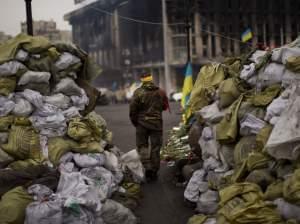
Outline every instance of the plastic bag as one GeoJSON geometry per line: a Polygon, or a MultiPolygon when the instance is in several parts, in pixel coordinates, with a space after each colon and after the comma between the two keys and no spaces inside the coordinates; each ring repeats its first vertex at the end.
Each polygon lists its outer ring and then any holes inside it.
{"type": "Polygon", "coordinates": [[[121,162],[123,170],[123,172],[127,168],[130,170],[133,175],[134,179],[139,183],[140,182],[144,182],[145,178],[145,171],[140,159],[140,157],[137,151],[138,150],[132,150],[127,153],[121,156],[121,162]]]}
{"type": "Polygon", "coordinates": [[[57,84],[54,90],[54,93],[62,93],[68,96],[74,96],[72,95],[81,96],[82,90],[75,82],[73,79],[69,78],[64,78],[57,84]]]}
{"type": "Polygon", "coordinates": [[[79,113],[79,109],[75,107],[71,107],[66,110],[62,111],[63,114],[66,119],[69,120],[76,117],[81,117],[81,114],[79,113]]]}
{"type": "Polygon", "coordinates": [[[216,100],[216,102],[208,106],[204,107],[199,111],[195,113],[196,116],[199,115],[207,122],[212,124],[217,123],[221,121],[225,115],[225,111],[220,111],[218,107],[218,103],[216,100]]]}
{"type": "Polygon", "coordinates": [[[103,166],[105,163],[105,155],[103,154],[94,154],[90,153],[88,154],[74,154],[73,158],[77,166],[78,166],[82,168],[86,168],[98,166],[103,166]]]}
{"type": "Polygon", "coordinates": [[[53,116],[59,113],[60,112],[58,108],[56,106],[49,104],[45,103],[47,104],[43,104],[43,106],[36,109],[34,112],[33,116],[48,117],[53,116]]]}
{"type": "Polygon", "coordinates": [[[74,205],[80,205],[84,206],[92,211],[100,211],[102,206],[100,198],[96,188],[90,184],[93,181],[80,173],[76,172],[70,173],[66,173],[62,172],[60,178],[59,183],[57,189],[57,194],[59,194],[61,198],[65,200],[64,205],[66,207],[71,207],[74,205]]]}
{"type": "Polygon", "coordinates": [[[47,83],[48,85],[51,75],[51,74],[47,72],[40,72],[28,71],[22,75],[18,83],[18,85],[25,85],[29,83],[47,83]]]}
{"type": "Polygon", "coordinates": [[[95,167],[93,168],[86,168],[81,170],[81,174],[93,180],[94,186],[98,191],[100,196],[101,200],[104,200],[111,197],[112,193],[117,190],[118,187],[114,180],[114,177],[112,173],[108,170],[102,167],[95,167]]]}
{"type": "Polygon", "coordinates": [[[263,127],[265,127],[266,123],[263,121],[259,119],[253,115],[249,113],[246,113],[243,118],[240,122],[240,134],[244,136],[250,136],[248,135],[258,134],[263,127]]]}
{"type": "Polygon", "coordinates": [[[12,110],[13,112],[14,106],[15,108],[15,103],[9,98],[5,97],[1,97],[0,95],[0,117],[7,116],[12,110]]]}
{"type": "Polygon", "coordinates": [[[45,96],[44,98],[44,102],[55,106],[61,109],[68,109],[70,105],[71,99],[68,97],[60,93],[56,94],[55,94],[51,96],[45,96]]]}
{"type": "Polygon", "coordinates": [[[19,49],[15,57],[15,59],[19,61],[24,62],[29,58],[29,53],[23,50],[24,49],[19,49]]]}
{"type": "Polygon", "coordinates": [[[81,60],[77,57],[67,52],[64,52],[55,63],[55,67],[59,69],[59,71],[64,70],[71,66],[72,65],[76,64],[81,62],[81,60]]]}
{"type": "Polygon", "coordinates": [[[208,189],[208,183],[204,181],[205,174],[206,174],[205,170],[201,169],[194,172],[192,177],[189,182],[184,192],[184,197],[188,200],[195,203],[199,200],[200,194],[199,195],[200,189],[205,192],[206,188],[208,189]]]}
{"type": "Polygon", "coordinates": [[[283,198],[279,198],[274,201],[275,206],[276,204],[277,206],[277,210],[280,215],[286,220],[290,219],[294,219],[298,221],[300,221],[300,207],[296,205],[286,202],[283,198]]]}
{"type": "Polygon", "coordinates": [[[135,224],[137,223],[137,219],[136,218],[130,210],[119,203],[115,201],[108,199],[104,204],[102,208],[102,213],[101,217],[102,217],[105,224],[121,224],[119,223],[126,224],[135,224]]]}
{"type": "Polygon", "coordinates": [[[95,216],[92,211],[83,206],[82,206],[75,204],[74,204],[72,208],[64,208],[63,213],[63,224],[96,224],[95,220],[95,216]]]}
{"type": "Polygon", "coordinates": [[[74,106],[78,108],[80,109],[78,110],[84,110],[87,105],[88,107],[89,101],[89,99],[86,94],[84,90],[82,88],[81,90],[81,94],[78,96],[71,96],[71,98],[73,105],[74,106]]]}
{"type": "Polygon", "coordinates": [[[31,104],[31,103],[24,99],[20,97],[16,97],[15,100],[15,106],[12,112],[14,114],[12,115],[18,116],[27,117],[33,112],[33,108],[31,104]]]}
{"type": "Polygon", "coordinates": [[[3,76],[1,77],[13,76],[17,74],[19,70],[23,69],[25,72],[26,68],[24,65],[17,61],[10,61],[0,65],[0,77],[3,76]]]}

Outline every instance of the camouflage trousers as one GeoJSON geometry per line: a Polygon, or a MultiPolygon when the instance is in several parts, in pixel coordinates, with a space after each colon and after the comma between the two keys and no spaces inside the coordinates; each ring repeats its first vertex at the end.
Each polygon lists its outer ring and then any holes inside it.
{"type": "Polygon", "coordinates": [[[146,171],[148,171],[148,170],[157,172],[159,170],[160,166],[160,152],[162,145],[162,131],[152,130],[146,128],[140,125],[139,124],[136,128],[136,141],[137,149],[140,155],[141,159],[146,171]]]}

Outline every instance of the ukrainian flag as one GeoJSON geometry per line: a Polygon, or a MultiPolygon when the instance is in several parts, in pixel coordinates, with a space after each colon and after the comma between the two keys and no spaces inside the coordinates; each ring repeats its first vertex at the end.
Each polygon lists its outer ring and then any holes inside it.
{"type": "Polygon", "coordinates": [[[252,31],[249,27],[244,33],[242,33],[241,37],[243,43],[244,41],[244,43],[252,39],[253,37],[252,31]]]}
{"type": "Polygon", "coordinates": [[[182,93],[181,105],[183,109],[186,109],[186,107],[189,101],[191,93],[193,86],[193,81],[192,74],[193,76],[192,66],[190,62],[187,65],[185,73],[185,78],[182,93]]]}

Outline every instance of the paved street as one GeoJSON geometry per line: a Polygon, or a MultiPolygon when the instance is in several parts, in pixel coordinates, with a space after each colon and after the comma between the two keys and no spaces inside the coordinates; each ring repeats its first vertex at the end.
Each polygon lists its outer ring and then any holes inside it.
{"type": "MultiPolygon", "coordinates": [[[[183,189],[174,186],[171,182],[171,174],[173,169],[162,164],[162,168],[160,172],[160,176],[157,182],[144,185],[143,188],[144,195],[141,206],[136,212],[137,216],[141,218],[142,224],[185,224],[187,220],[193,213],[191,209],[184,206],[183,199],[183,189]]],[[[97,107],[97,112],[101,114],[107,121],[109,129],[113,131],[114,135],[114,142],[118,147],[124,151],[128,151],[135,148],[135,131],[130,122],[128,116],[129,111],[128,109],[128,105],[114,105],[110,106],[97,107]]],[[[175,103],[171,103],[171,109],[172,113],[166,112],[164,114],[164,137],[167,138],[167,133],[171,128],[179,123],[180,119],[179,108],[179,104],[175,103]]]]}

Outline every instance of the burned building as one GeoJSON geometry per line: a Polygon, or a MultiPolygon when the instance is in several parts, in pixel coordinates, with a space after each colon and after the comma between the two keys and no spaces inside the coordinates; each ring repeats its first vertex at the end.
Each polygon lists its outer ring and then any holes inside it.
{"type": "Polygon", "coordinates": [[[165,88],[165,69],[168,65],[171,85],[171,91],[180,89],[182,85],[184,69],[187,59],[187,46],[186,23],[187,13],[186,2],[190,3],[188,10],[190,28],[190,53],[195,73],[199,70],[200,66],[210,61],[221,60],[226,56],[237,55],[259,45],[271,48],[290,42],[297,37],[300,30],[299,22],[300,0],[256,0],[250,1],[236,0],[128,0],[86,0],[64,18],[69,21],[73,28],[73,38],[76,43],[92,55],[99,65],[103,67],[105,71],[100,82],[108,86],[115,80],[119,83],[136,80],[138,74],[144,71],[151,71],[154,75],[156,82],[165,88]],[[247,29],[251,29],[253,38],[245,44],[241,40],[241,34],[247,29]],[[166,10],[162,9],[162,1],[166,1],[166,10]],[[164,22],[168,22],[168,26],[163,26],[164,22]],[[163,13],[167,14],[164,21],[163,13]],[[164,45],[164,33],[166,46],[164,45]]]}

